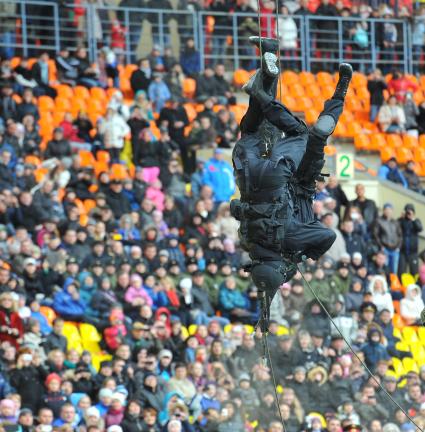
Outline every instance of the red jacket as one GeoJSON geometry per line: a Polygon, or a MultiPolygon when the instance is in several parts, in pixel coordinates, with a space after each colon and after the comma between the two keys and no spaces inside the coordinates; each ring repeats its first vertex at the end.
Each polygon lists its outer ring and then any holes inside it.
{"type": "Polygon", "coordinates": [[[405,77],[401,77],[397,79],[391,79],[388,85],[388,89],[391,94],[395,95],[399,102],[404,102],[405,95],[409,91],[415,92],[418,88],[418,85],[414,83],[405,77]]]}
{"type": "Polygon", "coordinates": [[[20,339],[23,335],[23,322],[18,313],[14,312],[7,314],[4,310],[0,310],[0,342],[8,341],[18,349],[19,347],[18,339],[20,339]],[[7,332],[13,329],[17,329],[20,335],[12,335],[7,332]]]}

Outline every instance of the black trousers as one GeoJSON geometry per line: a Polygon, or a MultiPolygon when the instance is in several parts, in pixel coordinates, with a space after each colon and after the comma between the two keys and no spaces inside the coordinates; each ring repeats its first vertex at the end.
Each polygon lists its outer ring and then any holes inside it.
{"type": "Polygon", "coordinates": [[[402,274],[408,272],[413,275],[414,275],[418,273],[419,263],[418,253],[414,253],[408,254],[400,252],[399,261],[398,271],[398,275],[401,277],[402,274]]]}

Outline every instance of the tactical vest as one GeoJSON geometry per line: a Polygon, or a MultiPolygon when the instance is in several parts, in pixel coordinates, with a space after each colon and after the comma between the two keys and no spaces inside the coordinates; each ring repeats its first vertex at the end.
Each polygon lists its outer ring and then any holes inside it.
{"type": "Polygon", "coordinates": [[[249,252],[251,243],[256,243],[280,253],[287,223],[290,213],[291,199],[287,182],[283,182],[279,164],[283,156],[276,160],[262,158],[256,146],[250,147],[243,145],[236,145],[233,154],[234,175],[241,194],[241,200],[231,200],[230,207],[232,216],[241,222],[239,230],[239,236],[241,243],[241,247],[249,252]]]}

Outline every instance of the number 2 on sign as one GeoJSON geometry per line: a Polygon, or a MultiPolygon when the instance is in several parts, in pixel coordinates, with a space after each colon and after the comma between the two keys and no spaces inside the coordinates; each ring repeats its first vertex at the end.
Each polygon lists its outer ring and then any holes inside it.
{"type": "Polygon", "coordinates": [[[351,160],[350,159],[347,155],[342,155],[340,158],[341,168],[342,168],[340,172],[340,177],[344,177],[346,178],[351,177],[350,173],[346,171],[349,169],[351,160]]]}

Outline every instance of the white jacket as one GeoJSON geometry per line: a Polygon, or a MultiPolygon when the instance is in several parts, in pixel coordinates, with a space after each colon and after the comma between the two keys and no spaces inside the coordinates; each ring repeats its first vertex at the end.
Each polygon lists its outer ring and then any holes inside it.
{"type": "Polygon", "coordinates": [[[126,136],[130,133],[130,128],[121,115],[115,113],[107,118],[100,124],[99,129],[100,133],[103,135],[105,148],[115,148],[122,149],[124,146],[124,140],[126,136]]]}
{"type": "Polygon", "coordinates": [[[281,49],[293,49],[297,48],[297,39],[298,35],[296,22],[293,18],[288,16],[278,18],[278,31],[276,31],[276,34],[279,34],[280,44],[281,49]]]}
{"type": "Polygon", "coordinates": [[[419,286],[415,284],[412,284],[407,287],[405,298],[402,299],[400,303],[400,313],[402,317],[410,320],[415,319],[415,320],[419,319],[424,308],[425,307],[421,296],[421,290],[419,286]],[[418,293],[414,298],[412,294],[414,290],[418,293]]]}
{"type": "Polygon", "coordinates": [[[386,279],[382,276],[377,275],[371,278],[369,285],[369,291],[372,295],[372,302],[376,305],[378,312],[383,311],[381,310],[386,309],[390,311],[392,318],[394,314],[394,308],[392,299],[391,295],[388,291],[388,285],[386,279]],[[378,292],[375,288],[376,281],[380,281],[383,287],[384,292],[382,293],[378,292]]]}

